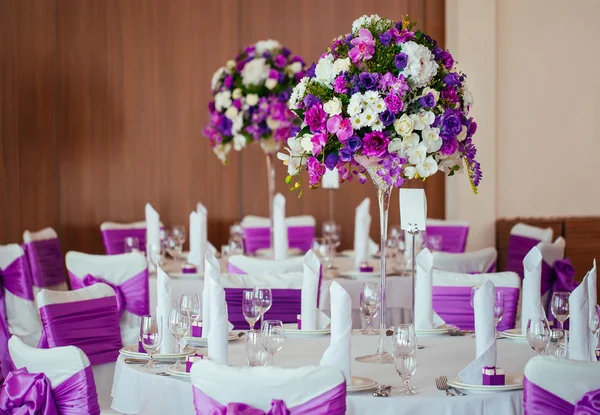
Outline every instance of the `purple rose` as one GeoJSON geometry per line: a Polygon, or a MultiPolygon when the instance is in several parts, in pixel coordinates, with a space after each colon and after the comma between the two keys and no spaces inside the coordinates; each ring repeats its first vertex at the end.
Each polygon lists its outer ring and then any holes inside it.
{"type": "Polygon", "coordinates": [[[399,113],[402,109],[403,107],[403,103],[401,99],[398,95],[394,94],[388,94],[384,99],[384,103],[385,103],[388,110],[395,114],[399,113]]]}
{"type": "Polygon", "coordinates": [[[273,61],[275,66],[279,68],[283,68],[286,64],[286,57],[280,54],[275,57],[273,61]]]}
{"type": "Polygon", "coordinates": [[[334,92],[342,94],[344,94],[348,92],[348,88],[346,86],[346,81],[344,75],[340,75],[335,78],[333,85],[334,89],[334,92]]]}
{"type": "Polygon", "coordinates": [[[232,122],[229,118],[225,116],[221,116],[218,123],[217,127],[219,131],[222,134],[227,136],[231,136],[232,122]]]}
{"type": "Polygon", "coordinates": [[[356,152],[357,151],[361,148],[362,148],[362,141],[360,137],[356,135],[352,135],[354,136],[350,137],[347,143],[346,148],[352,153],[356,152]]]}
{"type": "Polygon", "coordinates": [[[443,144],[440,150],[441,154],[449,156],[455,153],[458,147],[458,143],[456,139],[457,138],[450,138],[448,139],[444,139],[443,144]]]}
{"type": "Polygon", "coordinates": [[[323,102],[321,100],[321,99],[310,93],[306,95],[303,101],[305,105],[306,108],[309,108],[316,104],[323,102]]]}
{"type": "Polygon", "coordinates": [[[339,157],[337,152],[335,152],[328,154],[325,158],[325,165],[329,170],[333,170],[337,165],[339,157]]]}
{"type": "Polygon", "coordinates": [[[394,63],[396,68],[401,71],[406,68],[408,59],[408,55],[402,52],[394,56],[394,63]]]}
{"type": "Polygon", "coordinates": [[[243,106],[242,103],[241,99],[237,99],[232,102],[232,104],[233,106],[239,110],[237,111],[241,111],[243,106]]]}
{"type": "Polygon", "coordinates": [[[283,56],[288,57],[291,53],[290,49],[286,47],[284,47],[283,46],[282,51],[283,56]]]}
{"type": "Polygon", "coordinates": [[[327,116],[320,103],[317,103],[307,110],[305,114],[305,123],[309,126],[311,133],[323,132],[325,131],[327,116]]]}
{"type": "Polygon", "coordinates": [[[349,162],[353,157],[353,152],[348,148],[348,144],[346,147],[342,148],[339,152],[339,161],[344,162],[349,162]]]}
{"type": "Polygon", "coordinates": [[[286,102],[288,101],[290,97],[290,93],[289,89],[285,89],[287,90],[281,91],[278,95],[278,100],[282,102],[286,102]]]}
{"type": "Polygon", "coordinates": [[[448,86],[455,86],[460,84],[461,82],[459,74],[455,72],[454,72],[447,74],[443,79],[443,83],[448,86]]]}
{"type": "Polygon", "coordinates": [[[306,70],[305,75],[306,76],[310,78],[314,78],[315,76],[315,71],[316,65],[315,63],[311,63],[313,64],[306,70]]]}
{"type": "Polygon", "coordinates": [[[325,167],[314,157],[310,157],[307,162],[307,166],[309,178],[309,185],[313,186],[317,185],[321,180],[325,172],[325,167]]]}
{"type": "Polygon", "coordinates": [[[392,35],[389,30],[385,32],[384,32],[379,35],[379,39],[382,45],[387,46],[391,43],[392,37],[392,35]]]}
{"type": "Polygon", "coordinates": [[[467,129],[467,138],[470,138],[476,133],[477,129],[477,124],[474,120],[473,122],[472,117],[469,121],[469,123],[467,129]]]}
{"type": "Polygon", "coordinates": [[[461,132],[462,128],[462,123],[458,111],[448,110],[443,114],[441,121],[441,132],[444,137],[448,137],[453,138],[457,136],[461,132]]]}
{"type": "Polygon", "coordinates": [[[390,140],[383,132],[375,131],[364,135],[363,142],[362,154],[369,157],[373,156],[376,157],[381,158],[388,154],[388,145],[390,140]]]}
{"type": "Polygon", "coordinates": [[[379,79],[379,75],[376,73],[362,72],[359,76],[359,86],[364,89],[367,90],[373,90],[377,88],[378,83],[379,79]]]}
{"type": "Polygon", "coordinates": [[[396,119],[395,115],[388,108],[379,115],[379,117],[381,121],[386,127],[392,124],[396,119]]]}
{"type": "Polygon", "coordinates": [[[419,99],[419,103],[425,108],[430,109],[428,108],[433,108],[435,105],[435,98],[432,92],[429,92],[429,93],[419,99]]]}

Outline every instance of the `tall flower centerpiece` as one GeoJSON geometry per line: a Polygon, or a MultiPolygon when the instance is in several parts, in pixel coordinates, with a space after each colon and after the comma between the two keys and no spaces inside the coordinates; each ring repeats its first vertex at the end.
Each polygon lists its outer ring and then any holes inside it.
{"type": "Polygon", "coordinates": [[[299,121],[287,105],[293,88],[304,76],[305,62],[300,56],[292,54],[290,50],[274,40],[265,40],[246,47],[233,59],[217,70],[212,77],[211,88],[214,98],[209,104],[209,121],[204,130],[217,157],[226,165],[228,155],[231,150],[241,151],[247,145],[253,142],[259,142],[266,156],[268,180],[269,210],[271,221],[271,247],[273,243],[272,236],[272,206],[275,189],[275,173],[273,163],[273,158],[285,140],[299,131],[299,121]]]}
{"type": "Polygon", "coordinates": [[[408,180],[425,180],[439,171],[451,176],[465,168],[475,194],[482,176],[479,163],[475,160],[476,150],[472,141],[477,125],[469,115],[473,100],[466,84],[466,76],[456,70],[452,54],[438,46],[436,41],[424,33],[414,29],[415,24],[406,16],[397,22],[372,15],[359,17],[353,24],[351,33],[335,38],[326,53],[306,71],[306,75],[292,91],[288,106],[303,122],[301,130],[288,140],[287,153],[279,153],[278,157],[289,167],[287,181],[295,190],[302,187],[301,169],[307,169],[310,188],[318,188],[326,169],[338,168],[341,181],[359,180],[363,184],[369,176],[377,188],[380,217],[381,257],[381,331],[377,354],[358,358],[362,361],[387,363],[393,360],[385,350],[385,295],[386,245],[389,203],[393,188],[399,188],[408,180]]]}

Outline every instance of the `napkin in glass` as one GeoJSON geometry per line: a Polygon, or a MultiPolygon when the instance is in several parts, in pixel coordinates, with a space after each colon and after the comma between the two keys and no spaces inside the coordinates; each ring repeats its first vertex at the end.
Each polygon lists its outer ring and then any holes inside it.
{"type": "Polygon", "coordinates": [[[370,210],[370,198],[365,198],[356,209],[355,214],[354,246],[354,267],[356,270],[360,269],[360,264],[369,260],[369,243],[370,239],[369,234],[371,221],[370,210]]]}
{"type": "Polygon", "coordinates": [[[351,362],[352,308],[352,301],[350,296],[346,290],[337,282],[333,282],[330,287],[331,307],[331,329],[330,344],[321,359],[320,365],[330,365],[338,368],[343,372],[347,384],[351,385],[352,381],[351,372],[351,362]]]}
{"type": "Polygon", "coordinates": [[[281,194],[279,193],[273,197],[273,239],[274,247],[272,247],[275,260],[282,260],[287,258],[288,249],[289,245],[288,240],[287,226],[285,222],[285,214],[286,198],[281,194]]]}
{"type": "Polygon", "coordinates": [[[523,260],[524,274],[522,296],[521,331],[522,335],[526,334],[528,320],[532,318],[544,318],[545,314],[541,299],[541,284],[542,254],[537,246],[532,248],[523,260]]]}
{"type": "Polygon", "coordinates": [[[157,273],[157,303],[156,314],[158,321],[162,321],[160,329],[162,338],[160,349],[160,353],[164,354],[175,353],[177,352],[174,338],[171,334],[169,327],[169,316],[172,305],[172,296],[173,284],[169,276],[158,266],[157,273]]]}
{"type": "Polygon", "coordinates": [[[434,329],[446,323],[434,310],[432,306],[433,270],[433,254],[426,248],[419,253],[416,259],[415,296],[415,329],[419,330],[434,329]]]}
{"type": "Polygon", "coordinates": [[[196,266],[199,273],[204,273],[204,254],[208,246],[207,239],[207,209],[200,203],[198,203],[197,210],[190,213],[190,230],[189,241],[190,251],[188,255],[187,262],[196,266]]]}
{"type": "Polygon", "coordinates": [[[305,254],[304,259],[303,282],[301,292],[301,315],[302,323],[301,330],[313,330],[326,328],[331,321],[322,311],[318,309],[317,299],[319,287],[320,273],[321,264],[317,256],[310,250],[305,254]]]}

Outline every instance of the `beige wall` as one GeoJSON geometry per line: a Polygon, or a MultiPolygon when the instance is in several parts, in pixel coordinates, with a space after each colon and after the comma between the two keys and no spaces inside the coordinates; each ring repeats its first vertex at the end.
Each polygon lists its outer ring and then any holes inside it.
{"type": "Polygon", "coordinates": [[[473,114],[479,126],[476,141],[484,175],[479,196],[472,196],[462,180],[447,178],[447,219],[467,219],[473,224],[468,249],[494,245],[494,222],[496,218],[522,216],[575,216],[600,214],[600,195],[597,190],[600,177],[600,105],[598,99],[600,88],[600,25],[596,24],[600,13],[600,0],[447,0],[447,46],[459,63],[458,67],[466,73],[475,99],[473,114]]]}

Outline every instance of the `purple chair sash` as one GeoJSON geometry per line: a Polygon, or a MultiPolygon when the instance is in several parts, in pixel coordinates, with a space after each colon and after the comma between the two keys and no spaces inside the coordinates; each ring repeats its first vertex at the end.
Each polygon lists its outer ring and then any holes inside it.
{"type": "MultiPolygon", "coordinates": [[[[297,316],[301,311],[301,289],[272,289],[272,307],[265,315],[264,319],[273,319],[280,320],[284,323],[293,323],[297,322],[297,316]]],[[[229,320],[234,326],[235,330],[247,329],[248,325],[242,313],[242,304],[243,292],[248,288],[225,288],[225,293],[228,312],[229,320]]]]}
{"type": "MultiPolygon", "coordinates": [[[[246,253],[250,254],[255,252],[259,249],[270,247],[270,232],[268,227],[258,227],[256,228],[245,228],[244,231],[245,247],[246,253]]],[[[310,247],[315,234],[315,226],[295,226],[293,227],[288,227],[288,242],[290,248],[298,248],[303,251],[308,251],[310,247]]]]}
{"type": "Polygon", "coordinates": [[[468,236],[469,228],[468,226],[427,226],[426,231],[426,235],[429,236],[433,235],[441,237],[441,251],[451,253],[461,253],[465,252],[466,244],[468,236]]]}
{"type": "Polygon", "coordinates": [[[4,296],[4,289],[2,285],[2,279],[0,279],[0,361],[2,378],[5,378],[8,373],[13,369],[13,365],[8,346],[8,342],[10,335],[7,322],[5,305],[4,296]]]}
{"type": "Polygon", "coordinates": [[[45,240],[35,241],[25,244],[24,246],[29,262],[33,285],[37,287],[45,287],[58,285],[66,282],[65,275],[65,268],[63,263],[62,254],[58,238],[53,238],[45,240]]]}
{"type": "Polygon", "coordinates": [[[26,256],[22,255],[16,259],[4,269],[0,271],[4,286],[4,288],[16,296],[28,300],[33,301],[34,299],[31,277],[26,256]]]}
{"type": "Polygon", "coordinates": [[[104,283],[110,286],[115,292],[117,299],[117,307],[120,314],[125,310],[136,315],[141,316],[149,315],[149,274],[147,269],[146,269],[119,285],[117,285],[100,277],[95,277],[89,274],[82,279],[69,271],[69,276],[72,289],[79,289],[99,283],[104,283]]]}
{"type": "MultiPolygon", "coordinates": [[[[472,286],[434,286],[432,293],[433,309],[446,323],[455,325],[462,330],[474,330],[474,313],[470,303],[472,286]]],[[[519,295],[519,289],[508,287],[496,287],[496,289],[504,292],[504,312],[502,320],[498,323],[498,330],[503,331],[516,327],[515,326],[519,295]]]]}
{"type": "Polygon", "coordinates": [[[146,243],[146,228],[130,228],[128,229],[112,229],[102,230],[103,241],[105,248],[106,254],[109,255],[121,254],[125,253],[124,240],[127,237],[136,237],[138,238],[140,250],[145,251],[146,243]]]}
{"type": "Polygon", "coordinates": [[[530,250],[538,244],[541,240],[512,234],[510,236],[507,254],[507,260],[505,270],[517,273],[522,278],[524,277],[523,260],[530,250]]]}
{"type": "Polygon", "coordinates": [[[342,415],[346,413],[346,384],[344,382],[328,391],[306,402],[289,409],[283,400],[277,399],[273,399],[271,403],[271,409],[266,412],[243,403],[230,403],[225,406],[217,402],[213,399],[194,386],[193,389],[193,397],[195,409],[197,415],[342,415]]]}
{"type": "Polygon", "coordinates": [[[229,262],[228,261],[227,268],[228,273],[235,274],[240,274],[244,275],[248,273],[229,262]]]}
{"type": "Polygon", "coordinates": [[[578,402],[574,405],[533,383],[524,377],[524,394],[523,398],[524,410],[524,415],[600,415],[600,389],[587,392],[581,398],[578,402]]]}
{"type": "Polygon", "coordinates": [[[122,346],[119,322],[120,320],[115,296],[66,303],[45,305],[39,309],[43,326],[42,334],[38,348],[48,348],[73,345],[79,347],[88,357],[92,365],[113,362],[117,359],[122,346]]]}
{"type": "MultiPolygon", "coordinates": [[[[546,307],[547,311],[547,317],[549,321],[553,321],[553,326],[558,327],[559,322],[553,317],[551,310],[551,301],[553,293],[557,291],[564,291],[571,292],[579,285],[575,279],[575,270],[569,259],[565,258],[564,260],[556,260],[552,267],[544,261],[542,261],[541,284],[541,295],[548,293],[548,303],[546,307]]],[[[565,330],[569,328],[567,320],[564,325],[565,330]]]]}

